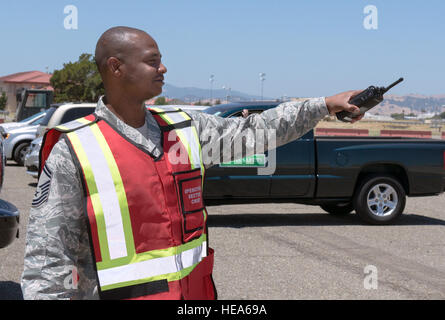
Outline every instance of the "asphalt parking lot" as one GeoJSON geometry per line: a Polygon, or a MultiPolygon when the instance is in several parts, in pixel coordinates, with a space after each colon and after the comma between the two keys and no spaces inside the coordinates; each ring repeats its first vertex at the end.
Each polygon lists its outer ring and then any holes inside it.
{"type": "MultiPolygon", "coordinates": [[[[375,299],[445,299],[445,195],[434,197],[408,198],[404,216],[394,226],[364,226],[354,214],[342,217],[334,217],[324,212],[318,207],[293,204],[278,204],[232,205],[208,207],[209,217],[209,242],[216,251],[214,277],[220,299],[375,299]]],[[[25,173],[25,169],[8,162],[1,198],[15,204],[21,212],[20,238],[8,247],[0,250],[0,299],[21,299],[20,278],[23,267],[23,258],[29,210],[37,181],[25,173]]]]}

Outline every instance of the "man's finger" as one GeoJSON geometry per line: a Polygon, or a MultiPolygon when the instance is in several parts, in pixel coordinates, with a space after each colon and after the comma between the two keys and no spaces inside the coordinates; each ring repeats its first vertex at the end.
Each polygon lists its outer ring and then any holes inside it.
{"type": "Polygon", "coordinates": [[[356,113],[360,112],[360,108],[354,105],[350,104],[348,104],[346,108],[347,111],[352,113],[356,113]]]}
{"type": "Polygon", "coordinates": [[[364,114],[361,115],[357,117],[352,118],[351,124],[352,123],[354,123],[361,120],[364,116],[364,114]]]}

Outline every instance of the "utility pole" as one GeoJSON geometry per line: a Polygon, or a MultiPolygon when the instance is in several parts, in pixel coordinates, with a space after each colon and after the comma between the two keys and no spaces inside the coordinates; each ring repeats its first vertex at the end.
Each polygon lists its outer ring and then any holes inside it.
{"type": "Polygon", "coordinates": [[[259,75],[261,83],[261,100],[263,100],[263,85],[265,78],[266,74],[264,73],[259,73],[259,75]]]}
{"type": "Polygon", "coordinates": [[[210,85],[210,104],[213,105],[212,98],[213,100],[212,94],[213,88],[214,76],[215,75],[211,74],[209,79],[210,85]]]}

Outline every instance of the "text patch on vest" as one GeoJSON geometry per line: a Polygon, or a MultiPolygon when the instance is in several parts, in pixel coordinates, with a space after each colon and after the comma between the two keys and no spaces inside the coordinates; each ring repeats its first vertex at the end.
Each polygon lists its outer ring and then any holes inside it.
{"type": "Polygon", "coordinates": [[[185,243],[202,235],[204,223],[204,215],[203,211],[204,209],[202,189],[202,178],[200,168],[186,172],[174,173],[174,175],[178,189],[179,198],[183,221],[183,239],[185,243]]]}

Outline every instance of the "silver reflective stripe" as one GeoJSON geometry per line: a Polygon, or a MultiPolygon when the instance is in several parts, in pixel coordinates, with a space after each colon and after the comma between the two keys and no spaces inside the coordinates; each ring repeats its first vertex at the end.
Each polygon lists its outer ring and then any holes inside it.
{"type": "MultiPolygon", "coordinates": [[[[110,259],[114,259],[128,256],[121,211],[113,180],[107,161],[97,140],[92,131],[90,126],[88,126],[76,131],[79,140],[91,166],[99,197],[102,207],[106,230],[105,229],[109,249],[110,259]]],[[[101,213],[95,212],[96,215],[101,213]]]]}
{"type": "Polygon", "coordinates": [[[205,240],[202,244],[196,247],[182,252],[176,255],[165,257],[152,259],[144,261],[97,271],[101,287],[120,283],[124,282],[135,281],[153,277],[165,275],[179,272],[184,269],[192,266],[200,262],[206,255],[206,243],[205,240]]]}
{"type": "Polygon", "coordinates": [[[76,119],[72,121],[58,125],[56,128],[59,128],[63,130],[73,130],[84,125],[85,125],[86,122],[83,122],[76,119]]]}

